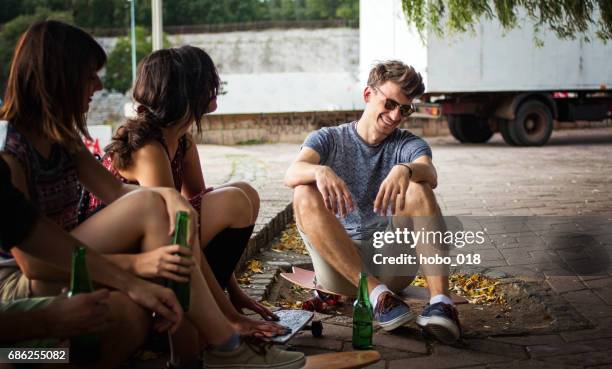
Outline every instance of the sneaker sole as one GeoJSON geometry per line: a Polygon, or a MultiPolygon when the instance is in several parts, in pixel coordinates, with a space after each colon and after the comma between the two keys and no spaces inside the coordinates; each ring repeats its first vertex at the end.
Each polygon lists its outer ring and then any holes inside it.
{"type": "Polygon", "coordinates": [[[447,344],[451,344],[455,342],[459,339],[460,335],[459,329],[453,321],[449,319],[437,316],[429,317],[418,316],[415,323],[425,331],[443,343],[447,344]]]}
{"type": "Polygon", "coordinates": [[[203,369],[252,369],[297,369],[301,368],[305,365],[306,361],[306,357],[305,356],[300,359],[292,362],[273,364],[250,364],[228,365],[214,365],[210,366],[205,363],[204,362],[203,369]]]}
{"type": "Polygon", "coordinates": [[[411,322],[415,319],[415,315],[412,311],[408,311],[408,312],[404,314],[399,316],[392,320],[384,323],[380,322],[381,321],[378,322],[381,328],[385,331],[391,331],[400,327],[407,323],[411,322]]]}

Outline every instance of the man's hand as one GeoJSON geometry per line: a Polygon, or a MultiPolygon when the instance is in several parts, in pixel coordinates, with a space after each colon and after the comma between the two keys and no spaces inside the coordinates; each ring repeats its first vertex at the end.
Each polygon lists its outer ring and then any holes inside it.
{"type": "Polygon", "coordinates": [[[156,323],[156,329],[161,332],[170,329],[170,333],[175,333],[179,326],[183,315],[182,309],[172,290],[137,278],[132,281],[125,291],[131,299],[143,307],[152,311],[157,315],[163,318],[156,323]]]}
{"type": "Polygon", "coordinates": [[[374,202],[374,212],[385,217],[390,205],[392,214],[395,215],[397,211],[404,209],[405,197],[409,186],[410,178],[410,173],[409,169],[402,165],[395,165],[381,184],[377,195],[374,202]]]}
{"type": "Polygon", "coordinates": [[[61,295],[53,299],[51,303],[40,310],[49,336],[55,337],[61,340],[86,333],[103,331],[107,327],[110,322],[110,311],[106,301],[109,297],[109,291],[105,289],[101,289],[91,293],[79,294],[71,298],[61,295]]]}
{"type": "Polygon", "coordinates": [[[353,211],[353,203],[352,198],[345,182],[330,168],[326,166],[320,166],[317,170],[315,175],[317,188],[322,195],[326,207],[335,214],[339,214],[341,217],[345,217],[348,213],[353,211]]]}
{"type": "Polygon", "coordinates": [[[155,278],[163,278],[172,280],[180,283],[184,283],[188,282],[193,267],[195,263],[192,257],[192,252],[189,248],[178,245],[161,246],[154,250],[139,254],[134,258],[133,267],[134,274],[142,278],[150,279],[155,278]]]}

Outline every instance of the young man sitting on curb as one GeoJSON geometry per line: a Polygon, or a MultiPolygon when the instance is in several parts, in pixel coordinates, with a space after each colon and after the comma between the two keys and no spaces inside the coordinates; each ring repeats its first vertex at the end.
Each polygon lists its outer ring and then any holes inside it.
{"type": "MultiPolygon", "coordinates": [[[[414,230],[433,231],[444,231],[444,223],[433,190],[437,185],[437,174],[432,162],[432,153],[428,143],[406,130],[397,128],[400,122],[414,112],[413,99],[423,94],[424,88],[421,76],[411,67],[399,61],[387,61],[374,66],[369,75],[368,84],[363,93],[366,108],[359,120],[334,127],[326,127],[312,133],[306,139],[299,154],[286,173],[285,184],[294,189],[294,207],[298,228],[312,259],[317,283],[327,289],[345,295],[354,295],[357,289],[359,272],[365,269],[362,256],[372,252],[365,247],[372,235],[368,230],[410,225],[414,230]],[[393,214],[392,223],[383,216],[393,214]]],[[[448,267],[440,265],[424,265],[423,270],[431,297],[429,304],[417,318],[417,324],[442,342],[450,343],[458,339],[461,331],[457,312],[449,296],[448,281],[448,267]]],[[[409,285],[415,274],[406,275],[404,269],[401,276],[368,276],[368,287],[375,318],[384,330],[390,331],[415,319],[410,307],[396,294],[409,285]]],[[[440,245],[420,243],[415,246],[417,255],[431,256],[441,252],[440,245]]]]}

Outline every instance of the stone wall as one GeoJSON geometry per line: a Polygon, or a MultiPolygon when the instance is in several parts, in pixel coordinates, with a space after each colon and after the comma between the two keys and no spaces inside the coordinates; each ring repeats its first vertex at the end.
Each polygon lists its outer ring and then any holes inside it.
{"type": "MultiPolygon", "coordinates": [[[[215,115],[206,116],[202,123],[202,134],[198,135],[194,133],[199,142],[206,144],[231,145],[253,143],[263,143],[290,142],[301,143],[309,133],[321,127],[336,125],[359,119],[362,111],[315,112],[293,113],[239,114],[215,115]]],[[[434,118],[419,116],[415,114],[399,126],[408,129],[415,134],[422,137],[432,137],[450,135],[445,117],[434,118]]],[[[579,121],[575,122],[554,122],[555,130],[612,127],[612,118],[604,121],[596,122],[579,121]]]]}
{"type": "MultiPolygon", "coordinates": [[[[357,76],[359,64],[359,29],[353,28],[323,28],[321,29],[273,29],[253,31],[168,35],[168,39],[172,46],[179,46],[188,44],[202,48],[208,52],[222,74],[302,72],[321,73],[346,72],[352,73],[357,76]]],[[[97,37],[96,39],[109,55],[117,41],[117,37],[97,37]]]]}
{"type": "MultiPolygon", "coordinates": [[[[197,136],[200,143],[224,145],[265,142],[302,142],[309,133],[324,126],[331,126],[355,120],[360,117],[362,111],[338,111],[334,112],[281,113],[253,114],[214,115],[205,117],[202,123],[203,134],[197,136]]],[[[419,117],[412,117],[400,126],[410,129],[415,134],[425,136],[436,136],[449,134],[444,119],[434,119],[419,117]]]]}
{"type": "Polygon", "coordinates": [[[92,97],[92,101],[90,104],[90,108],[87,119],[89,125],[93,125],[108,124],[114,127],[120,124],[124,121],[124,104],[131,101],[130,97],[120,93],[110,92],[104,90],[98,92],[92,97]]]}

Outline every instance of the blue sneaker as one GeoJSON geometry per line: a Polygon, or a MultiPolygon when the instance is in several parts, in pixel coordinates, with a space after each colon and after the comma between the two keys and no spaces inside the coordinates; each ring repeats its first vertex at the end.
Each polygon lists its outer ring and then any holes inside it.
{"type": "Polygon", "coordinates": [[[461,327],[456,308],[452,305],[451,305],[440,302],[432,305],[428,304],[421,314],[417,318],[416,323],[426,332],[438,340],[446,344],[450,344],[453,343],[459,339],[461,335],[461,327]]]}
{"type": "Polygon", "coordinates": [[[385,292],[380,295],[378,301],[377,306],[374,313],[374,317],[378,322],[382,329],[386,331],[391,331],[405,324],[414,320],[415,316],[410,309],[410,307],[402,300],[391,292],[385,292]]]}

